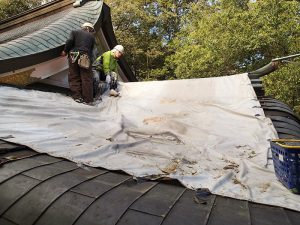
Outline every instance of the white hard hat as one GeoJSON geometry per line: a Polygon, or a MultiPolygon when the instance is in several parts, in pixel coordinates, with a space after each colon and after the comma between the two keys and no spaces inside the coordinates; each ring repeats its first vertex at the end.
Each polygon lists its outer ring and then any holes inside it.
{"type": "Polygon", "coordinates": [[[94,29],[94,28],[93,24],[89,23],[90,22],[86,22],[82,24],[82,28],[87,27],[94,29]]]}
{"type": "Polygon", "coordinates": [[[124,54],[124,47],[121,45],[117,45],[112,49],[115,50],[116,50],[123,54],[124,54]]]}

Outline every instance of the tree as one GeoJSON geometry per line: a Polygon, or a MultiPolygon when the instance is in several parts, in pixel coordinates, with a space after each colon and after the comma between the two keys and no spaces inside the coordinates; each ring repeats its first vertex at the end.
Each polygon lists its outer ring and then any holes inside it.
{"type": "Polygon", "coordinates": [[[116,35],[120,43],[124,45],[126,50],[126,58],[135,74],[139,80],[146,80],[161,79],[165,72],[163,68],[164,62],[166,57],[171,54],[168,44],[173,38],[180,28],[180,19],[188,10],[190,3],[196,1],[188,0],[156,0],[158,1],[150,0],[147,1],[143,0],[130,1],[122,0],[107,0],[106,3],[111,7],[113,23],[116,35]]]}
{"type": "MultiPolygon", "coordinates": [[[[270,62],[273,58],[295,54],[300,52],[300,5],[299,1],[271,0],[250,1],[244,0],[228,0],[210,1],[200,0],[191,6],[190,13],[183,17],[181,24],[182,28],[169,46],[173,48],[174,54],[166,58],[165,70],[171,74],[175,74],[174,78],[186,78],[220,76],[240,73],[255,70],[270,62]]],[[[278,99],[283,101],[299,112],[300,99],[299,88],[299,83],[300,73],[299,63],[285,66],[277,72],[265,77],[264,83],[266,94],[272,95],[278,99]]]]}
{"type": "Polygon", "coordinates": [[[191,11],[182,21],[182,29],[175,38],[171,45],[175,53],[167,59],[167,67],[174,71],[177,78],[204,77],[234,74],[253,70],[258,68],[269,62],[273,58],[295,53],[300,51],[299,2],[295,1],[273,0],[252,1],[238,0],[223,0],[217,1],[199,1],[192,6],[191,11]]]}
{"type": "Polygon", "coordinates": [[[10,1],[12,0],[0,0],[0,20],[2,20],[6,19],[10,17],[18,14],[42,4],[42,3],[46,1],[40,0],[16,0],[10,1]]]}
{"type": "Polygon", "coordinates": [[[286,103],[294,110],[296,114],[300,116],[300,61],[296,62],[290,63],[279,69],[279,70],[264,77],[263,81],[266,88],[266,94],[269,95],[286,103]]]}

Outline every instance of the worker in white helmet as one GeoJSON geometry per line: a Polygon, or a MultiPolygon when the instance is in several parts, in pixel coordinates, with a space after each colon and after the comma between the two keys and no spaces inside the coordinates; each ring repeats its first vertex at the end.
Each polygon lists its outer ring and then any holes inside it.
{"type": "Polygon", "coordinates": [[[99,79],[102,81],[107,81],[105,82],[109,85],[110,91],[111,89],[110,94],[115,96],[119,94],[116,93],[117,87],[117,62],[124,54],[124,47],[121,45],[116,45],[113,49],[104,53],[96,59],[93,65],[94,69],[99,72],[99,79]]]}
{"type": "Polygon", "coordinates": [[[69,69],[69,84],[72,95],[75,101],[89,103],[93,102],[93,78],[91,62],[92,62],[92,54],[95,42],[94,32],[94,28],[93,24],[89,23],[85,23],[82,25],[82,29],[72,31],[69,38],[66,42],[64,50],[61,55],[64,56],[68,55],[69,69]]]}

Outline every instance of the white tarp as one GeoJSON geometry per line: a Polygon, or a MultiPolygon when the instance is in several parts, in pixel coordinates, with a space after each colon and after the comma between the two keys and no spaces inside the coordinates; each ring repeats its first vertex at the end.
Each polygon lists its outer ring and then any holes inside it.
{"type": "Polygon", "coordinates": [[[9,141],[26,145],[39,152],[44,152],[54,156],[63,157],[73,161],[95,167],[102,167],[113,170],[122,170],[137,177],[169,177],[178,179],[182,184],[190,188],[209,188],[212,193],[262,203],[286,207],[300,211],[300,197],[289,192],[275,177],[272,164],[265,166],[273,160],[267,160],[270,149],[269,140],[278,137],[270,119],[266,118],[248,78],[245,74],[224,77],[186,80],[127,83],[121,84],[121,97],[116,98],[105,96],[100,104],[94,107],[74,102],[71,98],[59,94],[17,89],[8,87],[0,87],[0,137],[12,136],[9,141]]]}

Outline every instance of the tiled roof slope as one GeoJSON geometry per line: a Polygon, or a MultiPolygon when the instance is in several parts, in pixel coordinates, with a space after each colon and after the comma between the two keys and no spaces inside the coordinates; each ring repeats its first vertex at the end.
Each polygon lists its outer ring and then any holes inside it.
{"type": "Polygon", "coordinates": [[[80,167],[74,163],[35,152],[23,146],[14,145],[0,140],[0,225],[30,225],[34,224],[39,225],[101,225],[142,225],[218,225],[244,224],[259,225],[295,225],[299,223],[300,213],[282,208],[263,205],[214,195],[210,195],[206,192],[194,191],[184,188],[179,183],[157,181],[135,180],[131,177],[123,173],[109,171],[100,168],[80,167]]]}
{"type": "Polygon", "coordinates": [[[271,119],[280,139],[296,139],[300,140],[300,120],[297,115],[293,112],[289,106],[280,101],[270,97],[265,96],[265,95],[261,79],[251,79],[251,82],[260,102],[262,108],[263,108],[265,115],[271,119]]]}
{"type": "Polygon", "coordinates": [[[265,115],[271,119],[276,130],[280,139],[296,139],[300,140],[300,121],[299,119],[290,108],[289,106],[275,99],[268,97],[260,97],[259,100],[262,107],[264,109],[265,115]]]}
{"type": "Polygon", "coordinates": [[[45,19],[39,20],[34,21],[24,24],[17,29],[9,30],[2,32],[0,36],[0,44],[2,44],[10,41],[24,36],[29,35],[49,25],[62,18],[72,10],[72,8],[69,8],[62,11],[46,17],[45,19]]]}
{"type": "MultiPolygon", "coordinates": [[[[28,56],[32,56],[33,61],[36,62],[37,61],[37,57],[41,59],[41,62],[47,59],[46,58],[50,59],[54,56],[49,56],[48,52],[54,50],[54,54],[59,55],[65,42],[69,35],[71,31],[75,29],[79,29],[84,22],[89,22],[96,24],[100,18],[103,2],[104,1],[90,1],[81,7],[75,8],[71,10],[66,10],[65,15],[61,18],[40,30],[34,32],[25,36],[15,39],[5,43],[0,44],[0,59],[4,63],[6,63],[6,66],[1,66],[0,71],[1,73],[10,71],[12,64],[18,60],[21,62],[20,58],[28,56]]],[[[31,61],[29,57],[23,64],[28,64],[27,66],[31,65],[32,59],[31,61]]],[[[14,69],[18,69],[25,66],[16,64],[14,69]]],[[[62,12],[59,13],[62,15],[62,12]]]]}
{"type": "MultiPolygon", "coordinates": [[[[71,7],[74,1],[70,0],[56,0],[45,5],[16,16],[12,18],[0,22],[0,62],[2,66],[0,68],[0,74],[3,74],[38,64],[59,57],[67,38],[72,30],[79,29],[84,22],[89,22],[95,25],[97,39],[103,44],[97,43],[106,47],[106,50],[111,49],[118,44],[114,33],[111,20],[110,9],[102,0],[94,1],[81,1],[82,6],[75,8],[71,7]],[[101,29],[104,35],[100,32],[101,29]]],[[[138,81],[124,58],[118,61],[122,74],[123,81],[138,81]]]]}

